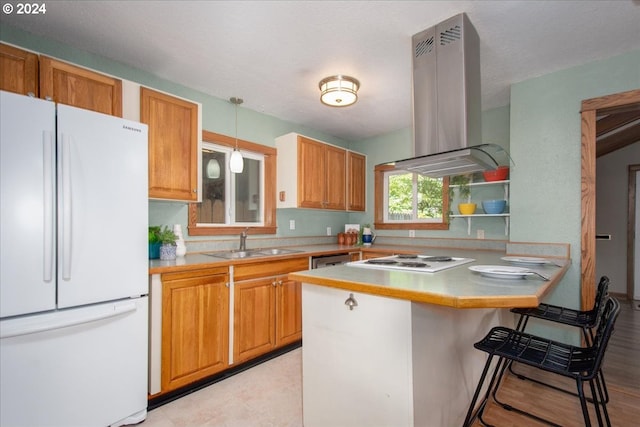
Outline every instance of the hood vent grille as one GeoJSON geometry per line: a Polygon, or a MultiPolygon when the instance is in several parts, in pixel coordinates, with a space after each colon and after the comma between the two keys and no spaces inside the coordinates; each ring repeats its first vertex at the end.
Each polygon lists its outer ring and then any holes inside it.
{"type": "Polygon", "coordinates": [[[444,45],[460,40],[462,36],[462,31],[461,26],[457,25],[449,29],[440,33],[440,45],[444,45]]]}
{"type": "Polygon", "coordinates": [[[415,51],[415,57],[418,58],[423,55],[432,52],[434,47],[434,39],[433,37],[429,37],[428,39],[421,41],[416,44],[415,51]]]}

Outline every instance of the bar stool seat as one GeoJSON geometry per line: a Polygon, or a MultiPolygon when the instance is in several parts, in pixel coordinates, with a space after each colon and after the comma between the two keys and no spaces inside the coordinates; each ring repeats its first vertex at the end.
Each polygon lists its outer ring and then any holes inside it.
{"type": "Polygon", "coordinates": [[[599,426],[602,424],[601,406],[607,426],[611,425],[603,395],[602,387],[599,380],[603,358],[620,309],[619,302],[614,298],[608,298],[600,317],[597,331],[592,345],[585,347],[575,346],[504,327],[495,327],[480,341],[474,344],[475,348],[485,352],[489,355],[468,411],[464,425],[469,426],[477,417],[484,423],[482,416],[491,393],[496,402],[504,408],[553,425],[557,425],[544,418],[499,401],[496,397],[506,366],[513,360],[521,363],[575,380],[584,420],[586,426],[591,426],[583,385],[589,383],[592,395],[600,397],[593,399],[599,426]],[[493,359],[496,355],[499,359],[492,375],[491,381],[483,399],[475,413],[474,408],[493,359]]]}
{"type": "MultiPolygon", "coordinates": [[[[519,331],[524,331],[530,318],[535,318],[580,328],[582,332],[586,345],[591,345],[594,339],[593,330],[596,327],[605,302],[608,297],[608,289],[610,281],[607,276],[602,276],[599,282],[593,307],[589,310],[582,311],[544,303],[534,308],[514,308],[509,311],[520,315],[516,328],[519,331]]],[[[509,366],[509,371],[523,380],[529,380],[552,388],[567,393],[575,395],[575,393],[535,379],[514,371],[513,362],[509,366]]],[[[608,391],[602,374],[601,379],[604,391],[604,398],[607,403],[609,399],[608,391]]]]}

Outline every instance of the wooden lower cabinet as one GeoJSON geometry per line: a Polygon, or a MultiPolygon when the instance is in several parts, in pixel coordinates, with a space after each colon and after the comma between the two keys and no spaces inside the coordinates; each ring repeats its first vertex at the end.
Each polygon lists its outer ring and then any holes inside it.
{"type": "Polygon", "coordinates": [[[239,265],[235,267],[234,278],[234,334],[233,363],[237,364],[259,356],[279,347],[301,339],[302,329],[301,300],[301,283],[287,279],[287,273],[308,269],[308,257],[262,263],[239,265]]]}
{"type": "Polygon", "coordinates": [[[276,290],[276,346],[282,346],[299,340],[302,336],[301,283],[297,281],[290,280],[284,277],[278,279],[276,290]]]}
{"type": "Polygon", "coordinates": [[[229,276],[227,267],[222,267],[189,272],[163,274],[162,305],[162,360],[161,387],[163,393],[189,384],[228,368],[229,324],[229,276]]]}

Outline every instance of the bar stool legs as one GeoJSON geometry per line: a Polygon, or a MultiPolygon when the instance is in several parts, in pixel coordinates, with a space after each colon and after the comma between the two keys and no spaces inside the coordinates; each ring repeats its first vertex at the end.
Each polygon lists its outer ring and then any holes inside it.
{"type": "Polygon", "coordinates": [[[591,423],[584,389],[586,381],[589,385],[598,425],[611,425],[605,401],[601,370],[603,358],[620,309],[618,301],[614,298],[609,298],[601,314],[596,334],[593,339],[593,344],[587,347],[579,347],[504,327],[495,327],[480,341],[474,344],[474,348],[488,353],[487,360],[466,415],[464,426],[470,426],[477,419],[485,425],[488,424],[481,418],[491,397],[502,408],[519,413],[554,426],[558,425],[540,416],[528,412],[499,400],[497,394],[505,372],[513,361],[554,374],[573,379],[576,385],[577,395],[579,399],[585,426],[591,427],[591,423]],[[489,384],[477,409],[476,405],[493,361],[497,356],[497,362],[492,374],[489,384]]]}

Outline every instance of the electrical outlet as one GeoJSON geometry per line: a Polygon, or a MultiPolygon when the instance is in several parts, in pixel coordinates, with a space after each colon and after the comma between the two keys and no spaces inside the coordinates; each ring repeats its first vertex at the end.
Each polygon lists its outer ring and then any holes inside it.
{"type": "Polygon", "coordinates": [[[477,232],[477,239],[484,239],[485,237],[485,233],[483,229],[478,229],[477,232]]]}
{"type": "Polygon", "coordinates": [[[411,238],[415,237],[415,230],[409,230],[409,237],[413,237],[411,238]]]}
{"type": "Polygon", "coordinates": [[[331,227],[327,227],[326,230],[326,232],[327,236],[331,236],[332,235],[332,231],[331,227]]]}
{"type": "Polygon", "coordinates": [[[289,222],[289,229],[291,230],[295,230],[295,220],[293,219],[292,218],[289,222]]]}

